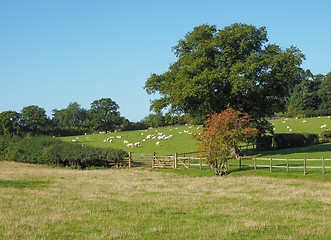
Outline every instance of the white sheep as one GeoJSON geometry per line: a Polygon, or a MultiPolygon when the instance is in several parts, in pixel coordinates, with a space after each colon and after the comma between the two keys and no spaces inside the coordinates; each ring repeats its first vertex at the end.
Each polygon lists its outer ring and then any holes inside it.
{"type": "Polygon", "coordinates": [[[128,146],[126,147],[132,147],[132,149],[134,145],[131,143],[130,143],[126,145],[128,146]]]}
{"type": "Polygon", "coordinates": [[[156,142],[156,146],[160,146],[160,142],[156,142]]]}
{"type": "Polygon", "coordinates": [[[73,139],[72,142],[75,143],[79,141],[77,139],[73,139]]]}
{"type": "Polygon", "coordinates": [[[136,147],[140,146],[140,142],[137,142],[133,145],[136,147]]]}
{"type": "Polygon", "coordinates": [[[123,145],[128,145],[130,143],[126,140],[125,139],[123,143],[125,144],[123,145]]]}
{"type": "Polygon", "coordinates": [[[325,124],[320,127],[322,130],[322,128],[326,128],[327,125],[325,124]]]}

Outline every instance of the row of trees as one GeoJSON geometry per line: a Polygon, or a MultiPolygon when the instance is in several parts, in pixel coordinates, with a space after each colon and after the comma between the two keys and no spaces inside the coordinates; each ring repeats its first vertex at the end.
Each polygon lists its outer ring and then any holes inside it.
{"type": "Polygon", "coordinates": [[[112,131],[126,121],[126,119],[120,116],[119,107],[116,102],[108,98],[101,98],[103,99],[96,100],[91,103],[91,109],[88,110],[81,108],[79,104],[75,102],[70,104],[67,108],[59,110],[55,109],[53,111],[53,118],[47,117],[46,112],[43,108],[33,105],[24,107],[20,113],[13,111],[5,111],[0,113],[0,135],[19,135],[27,133],[36,134],[64,134],[77,133],[89,130],[112,131]]]}
{"type": "Polygon", "coordinates": [[[54,109],[52,118],[50,118],[46,115],[46,111],[42,108],[34,105],[24,107],[20,113],[15,111],[5,111],[0,114],[0,135],[17,135],[32,134],[61,135],[72,135],[81,134],[85,132],[98,131],[130,130],[145,129],[149,127],[156,127],[172,125],[178,125],[187,123],[191,121],[191,117],[187,114],[183,116],[173,116],[168,114],[164,115],[158,113],[149,115],[139,122],[130,122],[127,118],[120,116],[119,107],[117,103],[109,98],[103,98],[98,100],[92,101],[90,109],[84,109],[76,102],[70,103],[65,109],[54,109]]]}

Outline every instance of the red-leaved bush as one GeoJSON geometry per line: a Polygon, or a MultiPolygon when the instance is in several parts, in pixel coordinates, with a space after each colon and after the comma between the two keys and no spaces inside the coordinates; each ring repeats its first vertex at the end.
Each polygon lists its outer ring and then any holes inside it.
{"type": "Polygon", "coordinates": [[[199,151],[202,157],[203,156],[217,175],[223,175],[225,172],[224,168],[226,163],[229,158],[233,158],[238,152],[238,144],[243,141],[256,136],[258,132],[257,129],[252,127],[252,117],[246,113],[242,113],[229,107],[220,113],[213,113],[208,115],[208,118],[205,122],[204,126],[205,126],[200,134],[195,134],[195,138],[197,139],[199,146],[199,151]]]}

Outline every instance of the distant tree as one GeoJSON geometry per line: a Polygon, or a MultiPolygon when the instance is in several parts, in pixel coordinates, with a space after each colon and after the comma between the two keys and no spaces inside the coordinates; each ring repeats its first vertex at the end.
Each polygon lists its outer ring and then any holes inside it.
{"type": "Polygon", "coordinates": [[[319,75],[315,76],[308,70],[306,71],[301,71],[301,82],[296,85],[291,91],[290,97],[289,98],[287,102],[288,110],[291,110],[303,112],[307,110],[316,110],[320,107],[321,101],[318,95],[317,90],[318,90],[321,83],[321,76],[319,75]]]}
{"type": "Polygon", "coordinates": [[[16,112],[17,111],[5,111],[0,113],[0,135],[13,135],[20,134],[21,132],[21,114],[16,112]]]}
{"type": "Polygon", "coordinates": [[[323,110],[324,110],[328,113],[326,114],[331,114],[331,72],[329,72],[325,77],[319,87],[318,91],[318,95],[321,100],[320,109],[323,110]]]}
{"type": "Polygon", "coordinates": [[[35,105],[31,105],[31,106],[24,107],[21,112],[22,118],[22,124],[25,131],[31,132],[35,134],[40,130],[46,126],[48,122],[48,117],[47,119],[46,111],[42,108],[39,107],[35,105]]]}
{"type": "Polygon", "coordinates": [[[197,140],[199,145],[199,150],[201,154],[206,160],[217,175],[223,175],[225,172],[225,166],[229,158],[235,157],[238,153],[238,147],[239,143],[257,135],[258,131],[257,129],[253,127],[253,120],[250,115],[236,111],[232,108],[228,108],[220,113],[214,113],[210,114],[208,119],[205,122],[205,126],[200,134],[199,133],[195,134],[197,140]]]}
{"type": "Polygon", "coordinates": [[[55,109],[53,111],[53,118],[52,120],[54,124],[61,128],[67,129],[70,128],[83,128],[87,126],[88,116],[87,110],[84,110],[86,109],[80,107],[80,105],[76,102],[74,102],[69,104],[67,108],[59,110],[55,109]]]}
{"type": "Polygon", "coordinates": [[[101,98],[101,99],[93,101],[91,104],[90,117],[90,125],[92,129],[99,130],[108,131],[113,131],[117,125],[118,126],[121,122],[121,119],[119,111],[118,112],[119,106],[110,98],[101,98]]]}
{"type": "Polygon", "coordinates": [[[154,127],[152,128],[161,127],[165,125],[165,118],[160,112],[155,114],[150,114],[143,119],[143,123],[148,127],[154,127]]]}
{"type": "Polygon", "coordinates": [[[251,25],[235,23],[219,31],[214,25],[203,25],[195,27],[193,31],[186,34],[184,39],[178,41],[178,45],[172,49],[178,60],[169,66],[169,70],[162,74],[151,74],[147,80],[144,87],[148,94],[160,93],[161,98],[152,101],[151,109],[156,111],[167,108],[175,112],[188,113],[194,118],[196,123],[202,122],[209,112],[219,112],[227,108],[228,104],[240,111],[249,113],[257,119],[272,115],[285,109],[285,103],[290,91],[297,83],[296,74],[304,57],[300,50],[294,47],[283,50],[275,44],[267,44],[267,32],[265,27],[258,28],[251,25]]]}

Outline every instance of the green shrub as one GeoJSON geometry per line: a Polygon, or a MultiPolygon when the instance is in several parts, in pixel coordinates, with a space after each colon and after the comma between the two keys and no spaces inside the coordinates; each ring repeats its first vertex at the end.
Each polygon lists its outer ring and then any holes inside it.
{"type": "Polygon", "coordinates": [[[318,143],[318,137],[316,134],[306,133],[294,133],[290,134],[284,133],[280,133],[282,134],[275,134],[273,140],[274,147],[278,149],[287,148],[297,147],[301,147],[313,144],[318,143]]]}
{"type": "Polygon", "coordinates": [[[118,165],[123,162],[124,158],[128,155],[124,150],[102,149],[83,146],[76,143],[66,142],[50,137],[34,137],[24,138],[14,137],[12,138],[0,138],[0,155],[2,159],[35,164],[52,164],[69,167],[73,166],[75,167],[84,169],[88,167],[109,167],[112,165],[118,165]]]}
{"type": "Polygon", "coordinates": [[[272,148],[272,144],[273,136],[272,136],[264,135],[266,136],[259,137],[257,140],[256,147],[259,149],[270,149],[272,148]]]}
{"type": "Polygon", "coordinates": [[[329,131],[324,131],[320,134],[321,138],[322,141],[327,142],[331,142],[331,130],[327,130],[329,131]]]}

